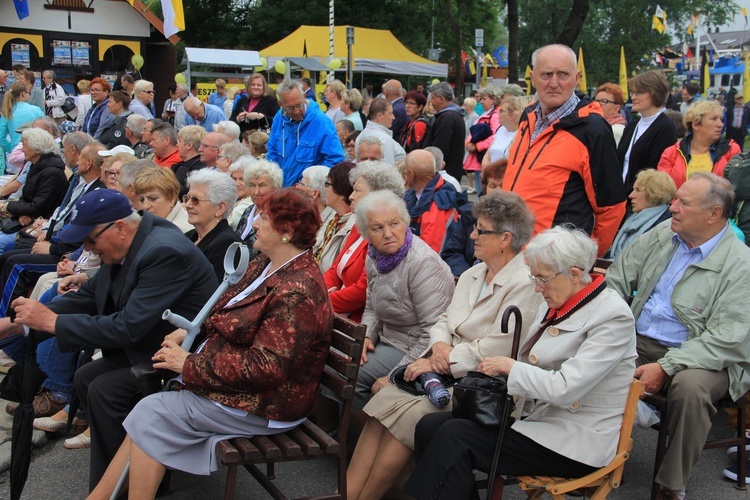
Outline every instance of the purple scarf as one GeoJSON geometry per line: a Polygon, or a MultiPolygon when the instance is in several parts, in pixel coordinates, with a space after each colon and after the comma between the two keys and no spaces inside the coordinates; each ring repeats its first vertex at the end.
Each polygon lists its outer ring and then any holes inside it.
{"type": "Polygon", "coordinates": [[[413,235],[410,229],[408,227],[406,231],[404,243],[396,252],[390,255],[384,255],[377,251],[372,244],[369,244],[368,254],[371,258],[375,259],[378,272],[382,274],[385,274],[391,271],[398,266],[407,254],[412,244],[413,239],[413,235]]]}

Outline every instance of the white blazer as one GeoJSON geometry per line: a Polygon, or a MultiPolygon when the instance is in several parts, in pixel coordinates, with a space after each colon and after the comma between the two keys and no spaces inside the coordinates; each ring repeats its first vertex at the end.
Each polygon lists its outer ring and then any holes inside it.
{"type": "Polygon", "coordinates": [[[547,448],[569,458],[594,467],[604,466],[614,457],[629,387],[635,371],[636,348],[634,320],[630,308],[617,293],[610,289],[604,289],[588,303],[560,322],[546,328],[534,344],[534,340],[547,309],[546,304],[541,307],[536,320],[519,352],[519,361],[513,365],[508,378],[508,392],[519,397],[516,409],[523,408],[528,415],[524,420],[516,421],[511,428],[547,448]]]}

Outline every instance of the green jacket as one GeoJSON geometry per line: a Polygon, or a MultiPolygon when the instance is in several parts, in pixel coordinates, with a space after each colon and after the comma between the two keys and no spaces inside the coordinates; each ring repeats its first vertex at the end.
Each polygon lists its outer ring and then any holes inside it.
{"type": "MultiPolygon", "coordinates": [[[[750,308],[747,303],[750,293],[750,250],[729,229],[707,258],[698,264],[689,266],[672,292],[671,305],[675,315],[689,330],[688,338],[679,348],[670,348],[658,362],[670,377],[683,369],[696,368],[716,371],[727,369],[729,377],[729,395],[735,400],[750,389],[750,308]]],[[[669,221],[665,221],[627,247],[616,261],[609,267],[606,277],[608,285],[626,299],[635,294],[631,307],[634,317],[638,318],[644,305],[677,249],[669,221]]]]}

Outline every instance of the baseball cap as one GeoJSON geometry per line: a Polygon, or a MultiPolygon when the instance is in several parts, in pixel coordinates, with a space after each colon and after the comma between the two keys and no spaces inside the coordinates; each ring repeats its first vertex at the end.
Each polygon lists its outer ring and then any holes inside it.
{"type": "Polygon", "coordinates": [[[126,153],[134,155],[134,150],[126,145],[118,145],[113,148],[109,150],[103,150],[98,152],[99,156],[106,157],[112,156],[119,153],[126,153]]]}
{"type": "Polygon", "coordinates": [[[106,189],[98,189],[82,196],[77,202],[72,211],[72,220],[57,236],[58,240],[68,243],[74,243],[83,241],[85,237],[89,235],[97,225],[116,221],[130,215],[134,211],[127,197],[118,191],[106,189]]]}

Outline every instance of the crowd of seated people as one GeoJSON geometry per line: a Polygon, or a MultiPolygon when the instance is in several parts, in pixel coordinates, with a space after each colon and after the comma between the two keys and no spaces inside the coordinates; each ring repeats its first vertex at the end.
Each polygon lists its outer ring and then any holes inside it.
{"type": "MultiPolygon", "coordinates": [[[[506,376],[524,417],[510,426],[500,454],[499,474],[582,476],[612,459],[628,383],[635,376],[672,399],[671,379],[681,391],[691,392],[682,372],[694,367],[723,374],[716,389],[704,390],[702,378],[692,394],[708,407],[721,396],[743,394],[749,387],[741,335],[722,332],[727,326],[669,304],[675,292],[696,311],[738,296],[749,278],[740,276],[708,298],[696,287],[686,300],[672,283],[693,280],[692,270],[723,258],[739,269],[750,260],[746,246],[734,242],[734,189],[723,177],[726,164],[742,147],[724,133],[724,120],[737,114],[711,99],[695,98],[682,114],[687,134],[678,141],[673,122],[665,116],[670,99],[668,82],[659,71],[646,71],[628,80],[632,109],[616,84],[601,85],[595,99],[575,91],[575,53],[555,44],[536,51],[531,79],[537,95],[519,98],[520,88],[490,85],[479,90],[479,124],[454,141],[461,100],[442,84],[430,96],[389,79],[370,114],[360,93],[336,81],[327,86],[321,102],[296,80],[284,80],[275,94],[260,73],[245,78],[245,87],[220,103],[231,115],[206,129],[189,91],[176,86],[166,122],[153,117],[154,82],[135,79],[132,90],[111,90],[105,79],[88,81],[90,104],[72,132],[54,106],[36,106],[23,78],[10,86],[3,97],[0,137],[6,176],[0,190],[0,335],[13,334],[23,325],[44,333],[35,349],[40,392],[34,397],[35,428],[64,434],[74,393],[80,401],[75,435],[64,441],[66,448],[92,448],[89,484],[93,498],[108,498],[126,462],[131,462],[130,495],[153,498],[167,468],[205,475],[218,468],[214,446],[220,439],[289,430],[314,413],[334,313],[367,326],[354,400],[354,451],[348,473],[348,498],[379,498],[398,487],[414,497],[468,498],[473,484],[472,468],[489,471],[496,431],[451,418],[451,408],[403,391],[392,382],[396,371],[409,383],[428,373],[459,378],[471,371],[506,376]],[[195,315],[224,277],[225,250],[236,241],[248,246],[252,258],[244,278],[225,293],[203,326],[204,342],[182,350],[183,333],[160,319],[165,307],[195,315]],[[139,363],[171,370],[185,391],[153,394],[123,374],[139,363]],[[510,304],[521,308],[523,345],[518,360],[510,359],[510,336],[499,332],[499,319],[510,304]],[[636,255],[647,255],[657,274],[647,288],[633,289],[636,255]],[[559,94],[550,90],[546,71],[556,64],[573,67],[559,94]],[[608,403],[581,414],[563,409],[605,391],[608,403]],[[612,282],[588,273],[598,255],[614,260],[612,282]],[[383,160],[396,145],[407,154],[396,165],[383,160]],[[81,366],[80,353],[97,351],[97,361],[81,366]],[[621,125],[623,138],[617,143],[610,123],[621,125]],[[553,343],[563,331],[567,340],[563,350],[553,343]]],[[[658,480],[665,498],[684,498],[693,460],[671,444],[658,480]]],[[[27,346],[22,337],[0,350],[0,370],[17,382],[27,346]]],[[[679,421],[665,422],[693,451],[699,438],[682,435],[679,421]]],[[[739,318],[745,313],[734,305],[721,314],[739,318]]],[[[692,401],[676,412],[696,411],[692,401]]]]}

